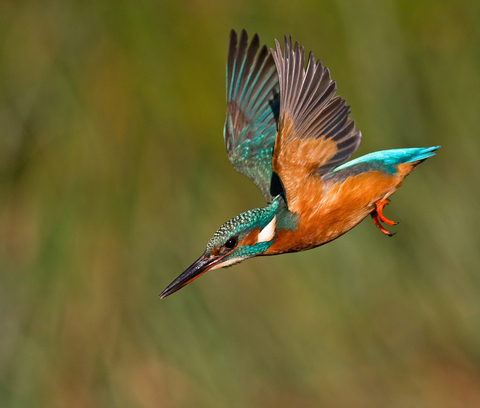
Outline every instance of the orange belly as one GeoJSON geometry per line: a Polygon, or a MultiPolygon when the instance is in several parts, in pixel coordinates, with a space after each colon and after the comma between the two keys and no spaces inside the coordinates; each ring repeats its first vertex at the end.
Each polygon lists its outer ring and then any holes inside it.
{"type": "Polygon", "coordinates": [[[289,210],[299,215],[299,226],[294,230],[278,230],[275,240],[265,253],[266,255],[306,250],[326,243],[335,239],[355,226],[374,210],[377,201],[386,199],[400,187],[406,175],[414,168],[416,163],[399,164],[397,174],[391,175],[378,171],[362,173],[348,178],[344,181],[338,183],[324,184],[320,178],[309,180],[304,184],[305,188],[302,192],[302,198],[295,202],[294,209],[289,206],[289,210]]]}

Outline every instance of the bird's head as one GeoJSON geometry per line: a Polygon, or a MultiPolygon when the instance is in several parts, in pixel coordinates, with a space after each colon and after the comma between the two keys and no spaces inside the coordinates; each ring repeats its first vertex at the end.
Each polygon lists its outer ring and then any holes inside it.
{"type": "Polygon", "coordinates": [[[159,296],[163,298],[175,292],[207,271],[232,265],[253,257],[263,254],[273,242],[277,227],[277,216],[278,202],[274,201],[268,207],[250,210],[235,217],[224,224],[216,231],[208,243],[202,256],[173,281],[159,296]]]}

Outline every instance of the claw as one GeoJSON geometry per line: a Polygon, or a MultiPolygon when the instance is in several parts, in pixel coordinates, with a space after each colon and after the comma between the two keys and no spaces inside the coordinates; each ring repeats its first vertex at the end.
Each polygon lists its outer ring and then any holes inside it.
{"type": "Polygon", "coordinates": [[[390,220],[385,217],[382,213],[383,208],[387,203],[388,205],[389,200],[388,199],[386,200],[380,200],[376,203],[376,207],[371,214],[372,219],[374,223],[380,230],[383,234],[391,237],[391,236],[395,235],[395,233],[391,233],[387,230],[381,225],[379,220],[383,221],[384,222],[389,225],[396,225],[399,223],[390,220]]]}
{"type": "Polygon", "coordinates": [[[384,216],[383,217],[382,211],[384,206],[387,205],[390,200],[387,199],[387,200],[378,201],[376,204],[376,212],[378,216],[379,219],[389,225],[394,226],[392,225],[396,225],[400,222],[395,222],[388,219],[384,216]]]}

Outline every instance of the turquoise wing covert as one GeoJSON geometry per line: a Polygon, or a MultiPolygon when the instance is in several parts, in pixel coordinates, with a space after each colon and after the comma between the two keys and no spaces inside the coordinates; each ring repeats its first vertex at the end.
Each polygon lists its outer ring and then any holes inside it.
{"type": "Polygon", "coordinates": [[[259,38],[256,33],[248,45],[248,33],[243,29],[237,42],[237,33],[231,30],[227,66],[227,111],[224,129],[224,140],[229,159],[236,170],[251,179],[260,190],[268,203],[272,201],[274,197],[282,191],[279,179],[273,175],[272,166],[272,156],[278,124],[279,105],[278,76],[273,58],[266,45],[260,49],[259,38]]]}

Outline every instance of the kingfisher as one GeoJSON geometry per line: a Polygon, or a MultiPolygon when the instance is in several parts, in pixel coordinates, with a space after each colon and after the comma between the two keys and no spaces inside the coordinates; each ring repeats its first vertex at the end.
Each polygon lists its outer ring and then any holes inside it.
{"type": "Polygon", "coordinates": [[[239,36],[233,29],[230,34],[226,75],[227,112],[224,128],[224,140],[229,159],[235,170],[252,180],[261,192],[267,203],[266,207],[249,210],[229,220],[216,231],[208,242],[204,253],[160,294],[161,299],[170,295],[208,271],[232,265],[254,257],[302,251],[323,245],[341,236],[370,215],[381,232],[387,236],[393,236],[382,224],[397,225],[381,213],[390,196],[401,186],[406,176],[420,163],[433,155],[439,147],[392,149],[371,153],[346,162],[361,143],[361,132],[355,128],[355,122],[348,117],[350,110],[344,99],[335,95],[337,90],[336,82],[331,79],[329,70],[310,52],[305,68],[304,48],[285,35],[283,53],[279,42],[275,39],[275,50],[261,45],[257,33],[249,43],[247,31],[243,30],[239,36]]]}

